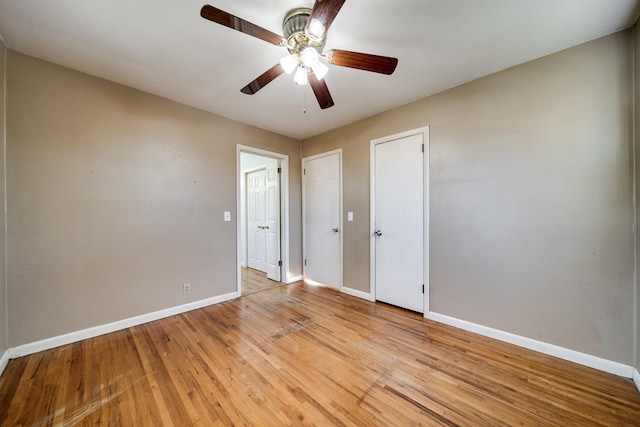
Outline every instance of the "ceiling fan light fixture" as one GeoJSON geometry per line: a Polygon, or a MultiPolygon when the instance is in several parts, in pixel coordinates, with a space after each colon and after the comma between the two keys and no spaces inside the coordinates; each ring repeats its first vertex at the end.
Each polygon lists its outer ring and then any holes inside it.
{"type": "Polygon", "coordinates": [[[299,63],[299,58],[296,54],[291,54],[284,57],[280,60],[280,64],[286,74],[292,74],[296,69],[299,63]]]}
{"type": "Polygon", "coordinates": [[[319,60],[319,56],[317,50],[311,47],[305,47],[301,52],[300,57],[305,66],[313,68],[317,64],[319,60]]]}
{"type": "Polygon", "coordinates": [[[294,76],[294,82],[299,85],[303,86],[307,84],[308,82],[308,73],[306,68],[302,65],[300,65],[296,71],[295,75],[294,76]]]}
{"type": "Polygon", "coordinates": [[[324,78],[329,69],[320,56],[329,64],[389,75],[393,73],[398,63],[397,58],[343,50],[331,50],[323,55],[328,30],[346,0],[315,0],[312,8],[295,8],[286,13],[282,25],[284,37],[257,25],[210,5],[204,5],[200,12],[200,17],[288,50],[289,54],[240,90],[244,94],[253,95],[282,74],[294,74],[294,82],[299,85],[310,85],[321,109],[331,108],[334,103],[324,78]]]}
{"type": "Polygon", "coordinates": [[[318,80],[322,80],[327,73],[329,69],[327,66],[322,63],[322,62],[318,61],[312,68],[313,72],[318,80]]]}

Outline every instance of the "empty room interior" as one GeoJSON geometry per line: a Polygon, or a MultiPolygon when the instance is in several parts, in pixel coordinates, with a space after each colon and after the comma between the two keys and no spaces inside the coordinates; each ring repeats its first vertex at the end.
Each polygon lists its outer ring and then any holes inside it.
{"type": "Polygon", "coordinates": [[[640,0],[294,0],[78,1],[0,0],[0,199],[0,425],[441,425],[445,426],[514,425],[640,425],[640,281],[638,220],[640,216],[640,0]]]}

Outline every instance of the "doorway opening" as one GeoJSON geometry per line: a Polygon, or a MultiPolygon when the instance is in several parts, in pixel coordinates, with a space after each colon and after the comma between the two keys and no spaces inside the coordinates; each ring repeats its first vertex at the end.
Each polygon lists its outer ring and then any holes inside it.
{"type": "Polygon", "coordinates": [[[288,156],[251,147],[237,145],[237,213],[237,293],[244,295],[279,286],[288,282],[289,249],[288,244],[288,156]]]}

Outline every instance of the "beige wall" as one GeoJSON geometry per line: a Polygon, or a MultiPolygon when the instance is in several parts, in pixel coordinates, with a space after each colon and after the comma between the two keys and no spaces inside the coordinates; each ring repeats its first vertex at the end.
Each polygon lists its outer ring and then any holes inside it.
{"type": "MultiPolygon", "coordinates": [[[[625,31],[499,73],[302,142],[303,157],[342,147],[344,170],[344,212],[353,211],[357,221],[344,223],[344,285],[367,293],[369,289],[369,140],[426,125],[430,125],[431,310],[440,313],[629,364],[633,363],[634,319],[632,168],[632,32],[625,31]]],[[[222,210],[236,211],[235,144],[243,144],[290,155],[291,273],[300,274],[300,150],[296,141],[10,51],[7,56],[8,306],[9,340],[4,344],[5,325],[0,324],[0,350],[93,326],[234,291],[235,287],[236,224],[222,222],[222,210]],[[191,282],[192,294],[183,297],[180,285],[191,282]]],[[[4,292],[0,292],[0,322],[5,318],[4,292]]],[[[0,270],[0,291],[5,284],[0,270]]],[[[636,32],[636,65],[639,44],[636,32]]],[[[637,96],[636,121],[640,116],[637,96]]],[[[640,367],[640,348],[635,363],[640,367]]]]}
{"type": "Polygon", "coordinates": [[[624,363],[633,364],[633,242],[632,97],[632,32],[624,31],[487,77],[304,141],[302,147],[302,157],[341,147],[344,155],[344,211],[354,211],[357,221],[344,223],[344,286],[369,292],[369,140],[423,126],[430,125],[430,291],[431,311],[624,363]]]}
{"type": "Polygon", "coordinates": [[[0,204],[1,202],[0,210],[0,358],[8,347],[7,340],[7,317],[6,296],[5,267],[5,231],[4,226],[5,222],[4,197],[4,150],[5,142],[4,138],[5,132],[5,125],[4,121],[5,115],[4,89],[5,75],[5,64],[6,48],[0,38],[0,204]]]}
{"type": "Polygon", "coordinates": [[[636,345],[635,356],[635,368],[640,371],[640,253],[640,233],[637,228],[640,223],[640,206],[638,206],[638,194],[640,191],[640,173],[637,172],[640,167],[640,20],[638,20],[633,30],[634,38],[634,43],[635,73],[634,77],[635,87],[635,160],[636,174],[635,179],[636,185],[636,299],[635,314],[636,332],[635,341],[636,345]]]}
{"type": "Polygon", "coordinates": [[[290,246],[292,273],[301,275],[300,158],[298,141],[213,115],[11,51],[9,50],[7,67],[7,154],[9,330],[9,347],[236,291],[236,143],[287,154],[290,159],[290,246]],[[222,222],[225,209],[233,212],[233,222],[222,222]],[[182,295],[182,283],[191,283],[191,295],[182,295]]]}

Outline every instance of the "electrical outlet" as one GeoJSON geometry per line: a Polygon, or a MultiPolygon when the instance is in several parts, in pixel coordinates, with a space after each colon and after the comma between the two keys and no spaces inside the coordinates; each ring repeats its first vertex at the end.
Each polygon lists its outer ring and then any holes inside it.
{"type": "Polygon", "coordinates": [[[183,284],[183,295],[190,294],[191,290],[191,284],[189,283],[185,284],[183,284]]]}

